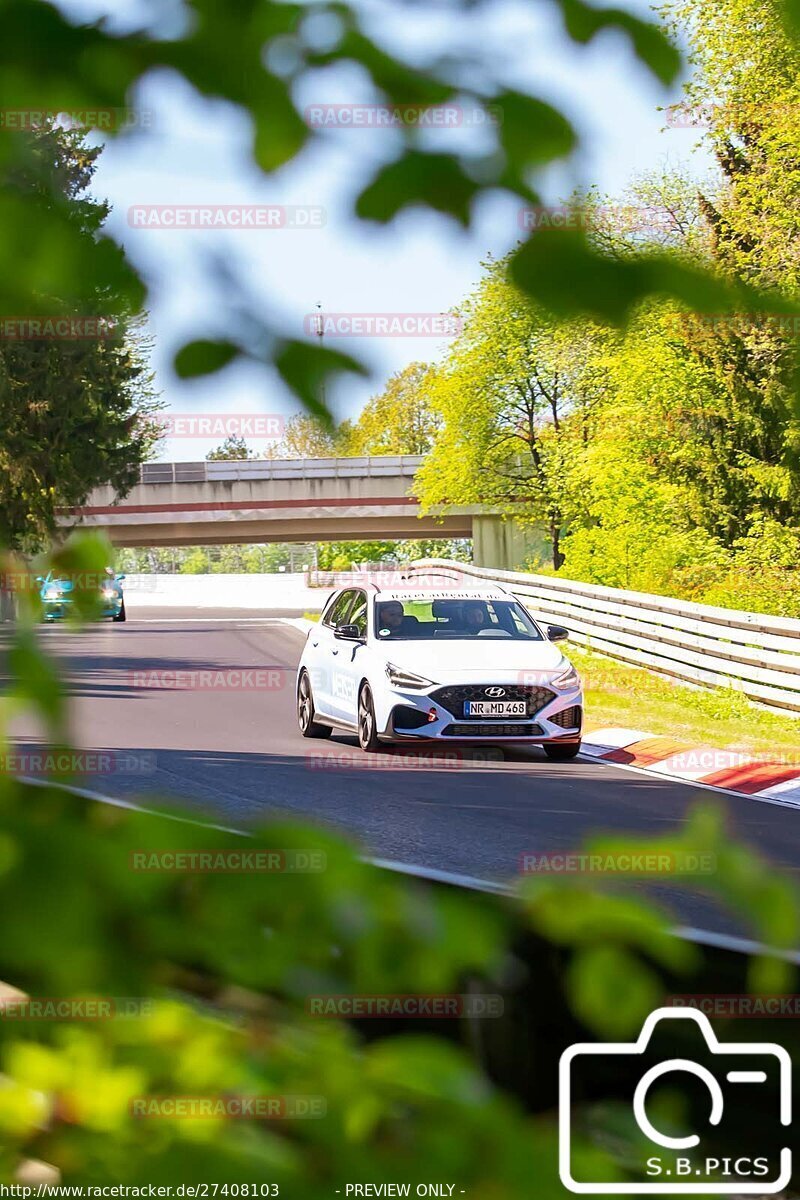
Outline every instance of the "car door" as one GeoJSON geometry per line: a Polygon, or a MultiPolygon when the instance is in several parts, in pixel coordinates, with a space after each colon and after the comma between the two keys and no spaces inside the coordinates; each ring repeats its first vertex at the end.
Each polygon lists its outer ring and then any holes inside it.
{"type": "MultiPolygon", "coordinates": [[[[350,640],[338,639],[334,635],[332,679],[332,700],[337,718],[349,724],[357,724],[357,699],[358,685],[364,672],[365,644],[350,640]]],[[[366,639],[367,631],[367,592],[356,588],[344,622],[356,626],[361,636],[366,639]]]]}
{"type": "Polygon", "coordinates": [[[332,696],[332,680],[333,666],[336,660],[331,654],[334,647],[333,631],[337,625],[344,622],[346,612],[351,607],[353,598],[353,589],[347,589],[333,595],[326,606],[317,625],[310,631],[308,641],[305,661],[308,669],[316,709],[319,713],[330,717],[334,715],[332,696]]]}

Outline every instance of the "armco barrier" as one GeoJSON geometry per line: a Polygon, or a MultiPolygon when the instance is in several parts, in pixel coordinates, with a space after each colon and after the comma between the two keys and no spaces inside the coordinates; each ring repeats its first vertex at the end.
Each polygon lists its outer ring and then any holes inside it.
{"type": "Polygon", "coordinates": [[[661,596],[583,583],[554,577],[489,569],[443,560],[424,560],[409,568],[409,574],[441,570],[444,578],[453,573],[500,584],[519,597],[543,621],[566,626],[575,641],[601,653],[697,685],[712,687],[733,687],[760,704],[800,716],[800,620],[715,607],[661,596]]]}

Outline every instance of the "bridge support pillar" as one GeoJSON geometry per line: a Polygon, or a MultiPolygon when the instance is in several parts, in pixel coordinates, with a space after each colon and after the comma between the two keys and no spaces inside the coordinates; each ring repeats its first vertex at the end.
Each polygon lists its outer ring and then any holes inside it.
{"type": "Polygon", "coordinates": [[[505,519],[499,514],[473,514],[473,561],[476,566],[506,570],[518,570],[534,555],[546,558],[549,552],[549,547],[541,530],[523,526],[512,519],[505,519]]]}

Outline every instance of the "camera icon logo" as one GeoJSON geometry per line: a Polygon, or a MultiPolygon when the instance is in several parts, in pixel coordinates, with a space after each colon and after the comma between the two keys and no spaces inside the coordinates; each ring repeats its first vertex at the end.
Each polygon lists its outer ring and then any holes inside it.
{"type": "Polygon", "coordinates": [[[747,1153],[751,1148],[732,1138],[738,1153],[728,1158],[704,1149],[701,1135],[693,1132],[680,1137],[658,1128],[648,1114],[648,1093],[664,1076],[679,1087],[681,1074],[699,1080],[708,1092],[708,1134],[721,1132],[732,1110],[752,1111],[758,1106],[774,1104],[776,1121],[785,1128],[791,1124],[791,1059],[784,1047],[773,1043],[720,1043],[706,1015],[694,1009],[660,1008],[648,1016],[635,1043],[578,1043],[568,1048],[561,1056],[559,1068],[559,1173],[562,1184],[572,1193],[590,1195],[655,1194],[766,1195],[784,1191],[792,1177],[792,1152],[786,1145],[773,1154],[747,1153]],[[572,1119],[573,1098],[582,1073],[591,1073],[592,1068],[608,1071],[609,1066],[618,1068],[619,1078],[637,1079],[631,1100],[634,1121],[652,1148],[642,1168],[642,1181],[597,1181],[575,1178],[581,1172],[574,1153],[572,1119]],[[675,1032],[678,1021],[695,1023],[706,1046],[710,1067],[688,1058],[665,1058],[639,1073],[634,1059],[652,1052],[651,1041],[658,1025],[660,1032],[675,1032]],[[767,1085],[771,1099],[763,1098],[758,1085],[767,1085]]]}

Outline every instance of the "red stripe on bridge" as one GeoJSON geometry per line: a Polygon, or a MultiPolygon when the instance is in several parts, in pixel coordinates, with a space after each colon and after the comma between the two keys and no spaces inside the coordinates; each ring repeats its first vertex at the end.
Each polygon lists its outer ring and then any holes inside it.
{"type": "Polygon", "coordinates": [[[182,503],[150,505],[119,505],[95,506],[57,510],[59,515],[73,515],[86,516],[95,515],[199,512],[262,510],[288,508],[303,508],[314,510],[329,507],[348,507],[418,505],[419,501],[414,497],[357,497],[353,498],[333,498],[320,501],[297,499],[182,503]]]}

